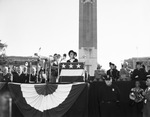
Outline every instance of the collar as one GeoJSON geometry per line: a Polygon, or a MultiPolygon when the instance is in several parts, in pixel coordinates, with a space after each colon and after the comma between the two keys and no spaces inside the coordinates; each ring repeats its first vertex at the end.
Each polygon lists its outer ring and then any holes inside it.
{"type": "Polygon", "coordinates": [[[72,62],[76,59],[70,59],[70,62],[72,62]]]}

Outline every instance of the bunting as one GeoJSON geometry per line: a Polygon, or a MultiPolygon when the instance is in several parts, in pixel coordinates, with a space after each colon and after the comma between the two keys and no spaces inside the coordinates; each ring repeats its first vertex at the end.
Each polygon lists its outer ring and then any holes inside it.
{"type": "Polygon", "coordinates": [[[75,102],[81,93],[84,89],[86,85],[86,83],[82,83],[64,84],[27,84],[13,83],[9,83],[8,85],[13,98],[18,107],[24,116],[25,117],[60,117],[64,115],[71,107],[75,102]]]}

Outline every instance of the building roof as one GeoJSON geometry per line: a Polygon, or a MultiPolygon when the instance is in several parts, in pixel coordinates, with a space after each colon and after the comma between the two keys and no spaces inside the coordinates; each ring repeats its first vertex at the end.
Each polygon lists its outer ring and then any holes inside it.
{"type": "Polygon", "coordinates": [[[0,43],[0,47],[3,48],[3,47],[7,47],[7,45],[2,43],[0,43]]]}

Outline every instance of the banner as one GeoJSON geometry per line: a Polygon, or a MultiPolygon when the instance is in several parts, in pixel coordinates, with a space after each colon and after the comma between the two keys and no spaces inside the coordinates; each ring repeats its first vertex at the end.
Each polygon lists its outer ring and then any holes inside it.
{"type": "Polygon", "coordinates": [[[76,62],[72,63],[61,63],[60,67],[61,69],[60,77],[61,76],[83,76],[84,74],[84,63],[80,62],[76,62]]]}
{"type": "Polygon", "coordinates": [[[75,102],[79,96],[86,86],[86,84],[84,83],[63,84],[27,84],[13,83],[9,83],[8,85],[13,98],[18,107],[24,116],[25,117],[60,117],[64,115],[71,107],[75,102]]]}

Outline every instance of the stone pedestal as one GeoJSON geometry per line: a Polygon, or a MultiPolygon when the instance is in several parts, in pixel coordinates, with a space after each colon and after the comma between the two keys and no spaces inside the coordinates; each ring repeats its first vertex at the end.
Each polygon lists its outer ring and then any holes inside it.
{"type": "Polygon", "coordinates": [[[92,76],[94,75],[94,71],[97,67],[97,0],[80,0],[79,7],[79,61],[84,62],[85,62],[86,68],[87,70],[90,74],[92,76]]]}

